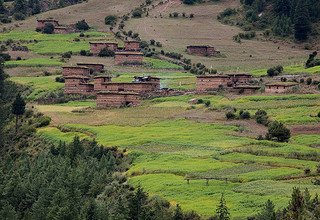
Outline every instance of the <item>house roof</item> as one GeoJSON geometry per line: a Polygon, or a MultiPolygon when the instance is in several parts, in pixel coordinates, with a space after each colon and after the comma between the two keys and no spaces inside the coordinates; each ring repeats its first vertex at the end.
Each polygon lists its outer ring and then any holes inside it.
{"type": "Polygon", "coordinates": [[[105,75],[99,75],[94,77],[95,79],[98,78],[113,78],[111,76],[105,75]]]}
{"type": "Polygon", "coordinates": [[[247,73],[228,73],[225,75],[232,76],[247,76],[252,77],[252,75],[247,73]]]}
{"type": "Polygon", "coordinates": [[[100,41],[91,41],[93,42],[89,42],[89,44],[114,44],[118,45],[118,43],[116,42],[100,41]]]}
{"type": "Polygon", "coordinates": [[[104,68],[104,64],[96,63],[78,63],[76,64],[80,66],[91,65],[96,65],[103,66],[104,68]]]}
{"type": "Polygon", "coordinates": [[[82,66],[64,66],[61,68],[69,68],[82,69],[90,69],[88,67],[82,66]]]}
{"type": "Polygon", "coordinates": [[[260,86],[248,85],[238,85],[232,88],[237,89],[260,89],[261,87],[260,86]]]}
{"type": "Polygon", "coordinates": [[[230,78],[230,76],[226,75],[213,74],[211,75],[200,75],[196,77],[198,78],[230,78]]]}
{"type": "Polygon", "coordinates": [[[122,95],[139,95],[139,93],[132,92],[120,91],[100,91],[96,93],[99,94],[107,94],[105,95],[109,94],[122,95]]]}
{"type": "Polygon", "coordinates": [[[119,51],[115,52],[115,55],[139,55],[143,56],[143,53],[142,52],[128,51],[119,51]]]}
{"type": "Polygon", "coordinates": [[[63,78],[68,79],[91,79],[89,77],[81,75],[69,75],[71,76],[66,76],[63,78]]]}

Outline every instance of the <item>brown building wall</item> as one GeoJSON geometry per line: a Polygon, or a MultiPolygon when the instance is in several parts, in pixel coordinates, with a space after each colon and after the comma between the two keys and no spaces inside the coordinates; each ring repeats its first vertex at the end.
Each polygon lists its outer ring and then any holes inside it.
{"type": "Polygon", "coordinates": [[[98,77],[94,78],[94,90],[96,91],[100,91],[105,89],[105,86],[102,84],[104,84],[111,81],[111,78],[107,77],[98,77]]]}
{"type": "Polygon", "coordinates": [[[82,66],[87,67],[91,69],[95,72],[103,72],[104,70],[104,65],[102,64],[97,64],[91,63],[93,64],[89,63],[91,64],[83,63],[77,63],[78,66],[82,66]]]}
{"type": "Polygon", "coordinates": [[[59,26],[59,25],[58,21],[50,20],[38,20],[37,23],[37,28],[42,29],[44,28],[45,24],[50,23],[54,25],[55,27],[58,26],[59,26]]]}
{"type": "Polygon", "coordinates": [[[89,76],[90,74],[90,70],[89,68],[79,67],[63,67],[62,72],[63,76],[72,76],[76,75],[85,76],[89,76]]]}
{"type": "Polygon", "coordinates": [[[65,87],[64,92],[67,94],[92,94],[94,89],[92,84],[87,84],[88,80],[73,78],[69,78],[71,79],[66,78],[65,81],[65,87]]]}
{"type": "Polygon", "coordinates": [[[230,82],[230,78],[226,77],[198,77],[196,87],[197,91],[201,91],[214,90],[219,88],[220,86],[227,87],[230,82]]]}
{"type": "Polygon", "coordinates": [[[117,92],[120,91],[141,93],[146,93],[155,91],[159,90],[160,86],[159,84],[151,83],[103,83],[99,86],[96,87],[100,89],[100,90],[111,91],[117,92]]]}
{"type": "Polygon", "coordinates": [[[214,47],[210,47],[202,46],[204,47],[198,46],[189,46],[187,47],[187,51],[190,55],[191,54],[202,56],[212,56],[216,54],[217,52],[214,47]]]}
{"type": "Polygon", "coordinates": [[[245,84],[249,82],[252,78],[252,76],[250,75],[239,75],[235,74],[233,75],[229,74],[231,75],[227,74],[230,76],[232,82],[235,83],[241,83],[245,84]]]}
{"type": "Polygon", "coordinates": [[[143,55],[141,54],[142,55],[134,54],[116,54],[115,57],[115,64],[118,65],[125,64],[129,64],[142,63],[143,61],[143,55]]]}
{"type": "Polygon", "coordinates": [[[125,44],[125,50],[128,51],[139,51],[141,49],[140,46],[140,42],[132,41],[126,41],[125,44]]]}
{"type": "Polygon", "coordinates": [[[106,48],[113,51],[116,51],[118,47],[118,44],[117,43],[97,42],[98,43],[91,42],[90,45],[90,51],[93,55],[97,55],[99,54],[101,50],[106,48]]]}
{"type": "Polygon", "coordinates": [[[97,107],[103,108],[108,107],[120,107],[128,105],[136,106],[140,104],[139,96],[135,94],[124,94],[118,93],[120,94],[114,93],[98,93],[97,95],[96,104],[97,102],[97,107]]]}
{"type": "Polygon", "coordinates": [[[54,30],[54,34],[67,34],[72,33],[75,31],[71,28],[55,28],[54,30]]]}
{"type": "Polygon", "coordinates": [[[290,89],[296,85],[291,86],[275,85],[266,85],[265,88],[265,92],[268,93],[284,93],[288,91],[290,89]]]}

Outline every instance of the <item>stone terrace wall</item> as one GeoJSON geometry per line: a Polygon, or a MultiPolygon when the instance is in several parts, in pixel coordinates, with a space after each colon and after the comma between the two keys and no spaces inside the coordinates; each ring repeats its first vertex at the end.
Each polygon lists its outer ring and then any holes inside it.
{"type": "Polygon", "coordinates": [[[108,107],[121,107],[129,104],[135,106],[139,105],[140,104],[139,95],[135,94],[131,94],[113,93],[97,93],[97,97],[96,101],[97,103],[97,107],[103,108],[108,107]]]}

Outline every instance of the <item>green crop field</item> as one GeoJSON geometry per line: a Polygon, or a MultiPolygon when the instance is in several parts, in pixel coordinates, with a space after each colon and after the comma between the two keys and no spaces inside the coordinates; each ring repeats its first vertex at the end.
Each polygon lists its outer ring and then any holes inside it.
{"type": "Polygon", "coordinates": [[[145,62],[153,68],[156,69],[168,69],[181,70],[184,68],[176,64],[171,63],[167,61],[153,58],[145,57],[144,59],[144,63],[145,62]]]}
{"type": "Polygon", "coordinates": [[[46,93],[60,89],[64,88],[64,84],[55,81],[56,75],[52,75],[54,76],[49,76],[29,77],[11,77],[10,79],[15,82],[26,86],[30,88],[32,91],[28,96],[28,100],[34,100],[40,97],[46,93]]]}
{"type": "Polygon", "coordinates": [[[23,60],[9,61],[5,62],[5,67],[9,68],[12,67],[46,67],[57,66],[61,66],[63,63],[57,59],[43,58],[31,58],[29,59],[23,60]]]}
{"type": "MultiPolygon", "coordinates": [[[[284,66],[284,74],[299,74],[303,73],[316,74],[320,74],[320,66],[318,66],[310,68],[305,68],[304,65],[293,65],[289,66],[284,66]]],[[[258,76],[267,75],[267,69],[256,69],[258,70],[253,70],[249,72],[255,76],[258,76]]]]}
{"type": "MultiPolygon", "coordinates": [[[[226,198],[233,219],[242,219],[257,212],[267,199],[272,199],[278,208],[285,206],[290,197],[293,186],[308,187],[312,193],[320,192],[319,188],[312,185],[310,177],[303,172],[307,168],[311,169],[311,175],[315,175],[319,161],[295,158],[293,152],[301,155],[320,154],[320,149],[312,147],[319,145],[319,134],[293,136],[289,143],[277,143],[265,140],[261,141],[241,135],[242,131],[235,121],[233,125],[225,124],[224,114],[219,114],[230,108],[247,109],[253,112],[258,109],[265,108],[272,118],[280,119],[287,124],[294,124],[313,123],[308,117],[319,109],[319,95],[307,95],[284,95],[264,96],[260,95],[239,97],[230,99],[224,96],[202,95],[189,95],[157,98],[145,101],[141,107],[88,112],[81,115],[67,111],[62,118],[57,118],[55,123],[63,126],[65,133],[55,127],[40,129],[41,135],[53,141],[60,139],[70,141],[73,134],[82,134],[82,137],[94,138],[100,143],[108,147],[115,146],[126,149],[133,159],[133,164],[127,172],[130,183],[136,185],[140,184],[148,193],[160,195],[167,199],[173,204],[179,203],[184,210],[194,210],[205,216],[213,215],[221,193],[225,193],[226,198]],[[191,108],[187,101],[193,98],[198,98],[211,101],[211,109],[201,105],[191,108]],[[291,122],[281,118],[287,113],[297,118],[291,122]],[[97,125],[90,125],[77,122],[87,120],[97,120],[97,125]],[[207,187],[204,177],[212,177],[207,187]],[[100,119],[104,113],[107,117],[103,123],[100,119]],[[287,182],[297,178],[302,181],[287,182]],[[188,184],[185,177],[192,178],[188,184]],[[202,118],[207,118],[207,121],[198,121],[202,118]],[[68,118],[69,125],[65,122],[64,118],[68,118]],[[215,117],[211,122],[210,117],[215,117]],[[305,110],[301,111],[302,106],[305,110]]],[[[79,103],[70,103],[65,106],[83,106],[79,103]]],[[[131,74],[123,74],[118,77],[128,78],[131,74]]]]}

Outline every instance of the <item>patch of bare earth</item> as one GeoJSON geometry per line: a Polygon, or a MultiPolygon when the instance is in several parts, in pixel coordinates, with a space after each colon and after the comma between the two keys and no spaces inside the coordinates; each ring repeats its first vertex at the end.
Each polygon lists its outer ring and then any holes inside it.
{"type": "Polygon", "coordinates": [[[290,129],[292,134],[294,135],[305,134],[320,134],[320,123],[315,123],[317,124],[298,125],[293,125],[289,126],[290,129]]]}

